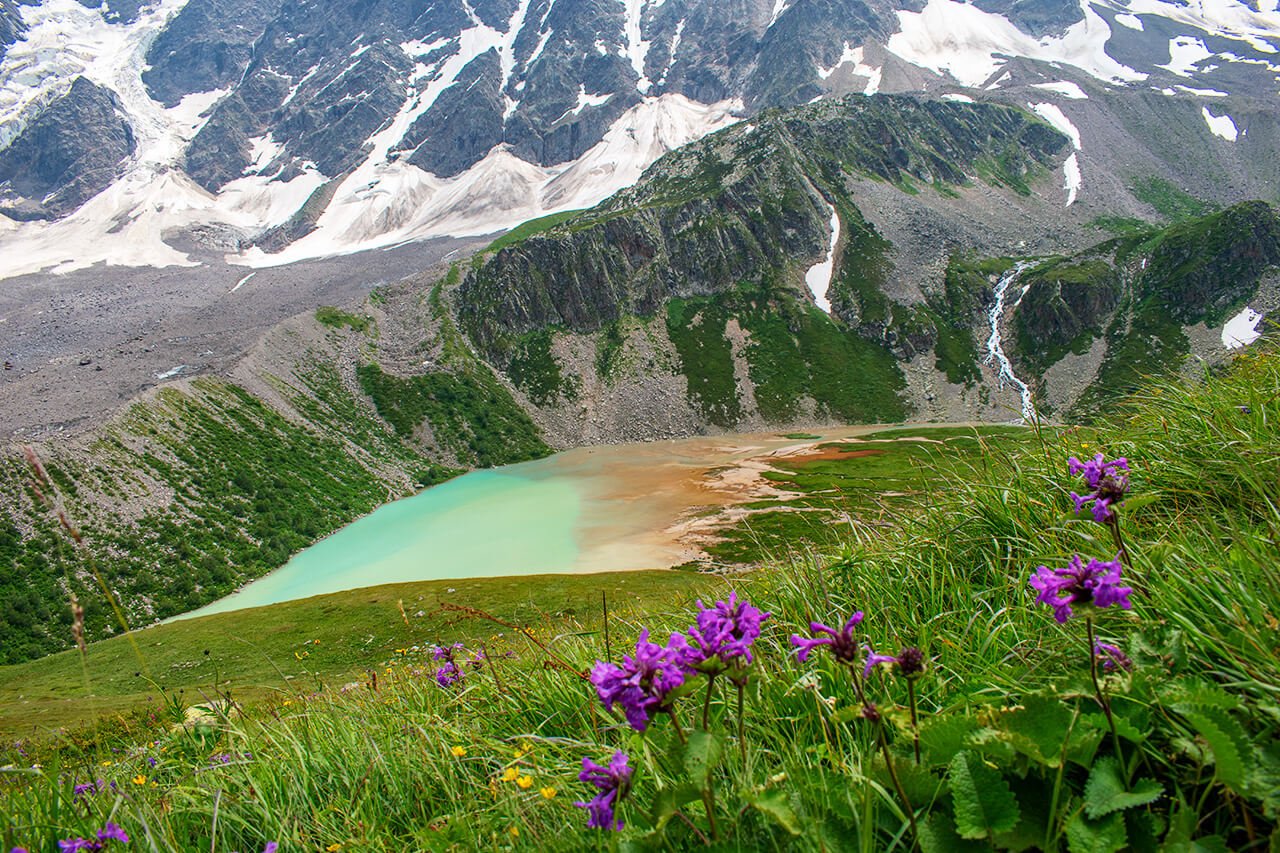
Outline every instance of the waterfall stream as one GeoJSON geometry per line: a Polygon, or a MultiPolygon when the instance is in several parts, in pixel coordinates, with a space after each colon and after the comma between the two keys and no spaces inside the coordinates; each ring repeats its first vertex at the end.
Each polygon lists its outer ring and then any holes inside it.
{"type": "Polygon", "coordinates": [[[984,363],[998,365],[997,375],[1001,388],[1006,381],[1018,388],[1020,393],[1022,418],[1027,421],[1035,421],[1036,415],[1032,393],[1026,384],[1014,374],[1010,360],[1002,349],[1002,334],[1000,326],[1004,311],[1008,288],[1017,281],[1022,271],[1030,265],[1021,261],[1002,276],[997,283],[994,290],[995,301],[990,311],[989,317],[991,332],[986,345],[988,354],[984,363]]]}

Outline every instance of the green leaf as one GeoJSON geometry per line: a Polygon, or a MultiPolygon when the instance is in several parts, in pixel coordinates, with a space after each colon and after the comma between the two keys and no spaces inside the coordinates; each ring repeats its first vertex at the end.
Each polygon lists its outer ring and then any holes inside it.
{"type": "Polygon", "coordinates": [[[1090,819],[1098,819],[1115,812],[1152,802],[1163,794],[1163,786],[1151,779],[1143,779],[1135,783],[1132,790],[1127,790],[1115,757],[1106,757],[1098,761],[1091,770],[1084,792],[1086,813],[1090,819]]]}
{"type": "Polygon", "coordinates": [[[686,784],[674,787],[668,787],[661,789],[656,793],[651,811],[651,821],[655,829],[660,831],[675,815],[687,803],[700,800],[701,795],[698,789],[694,786],[686,784]]]}
{"type": "Polygon", "coordinates": [[[723,739],[718,735],[705,731],[694,731],[689,736],[684,758],[684,765],[691,781],[700,787],[704,785],[723,757],[723,739]]]}
{"type": "Polygon", "coordinates": [[[1086,818],[1083,812],[1077,812],[1067,824],[1066,834],[1070,853],[1115,853],[1126,848],[1128,843],[1127,834],[1122,814],[1114,813],[1099,821],[1092,821],[1086,818]]]}
{"type": "Polygon", "coordinates": [[[1054,768],[1060,766],[1064,740],[1073,723],[1073,711],[1059,700],[1038,695],[1029,695],[1023,701],[1023,707],[1004,714],[1000,721],[1015,749],[1043,765],[1054,768]]]}
{"type": "Polygon", "coordinates": [[[1000,772],[986,766],[978,756],[969,752],[959,752],[949,764],[948,775],[955,808],[956,826],[961,837],[968,839],[981,839],[1011,830],[1019,820],[1020,812],[1016,799],[1000,772]]]}
{"type": "Polygon", "coordinates": [[[751,806],[766,816],[793,836],[801,835],[801,827],[799,819],[789,803],[787,793],[780,791],[776,791],[755,797],[749,801],[751,806]]]}
{"type": "Polygon", "coordinates": [[[932,717],[922,724],[920,732],[921,747],[932,763],[939,766],[949,764],[956,754],[967,748],[969,736],[978,729],[978,722],[968,715],[953,715],[932,717]]]}
{"type": "Polygon", "coordinates": [[[931,813],[919,826],[919,840],[923,853],[976,853],[989,850],[989,845],[976,841],[962,839],[957,832],[950,815],[939,809],[931,813]]]}
{"type": "Polygon", "coordinates": [[[1216,777],[1225,785],[1238,793],[1242,793],[1247,775],[1247,766],[1252,750],[1247,734],[1239,723],[1224,709],[1211,706],[1193,706],[1181,704],[1174,706],[1212,751],[1216,777]]]}

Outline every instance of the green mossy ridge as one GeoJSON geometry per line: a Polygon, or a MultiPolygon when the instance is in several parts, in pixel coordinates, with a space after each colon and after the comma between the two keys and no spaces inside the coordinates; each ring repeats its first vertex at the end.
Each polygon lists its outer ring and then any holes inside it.
{"type": "Polygon", "coordinates": [[[900,395],[906,384],[897,362],[888,351],[839,325],[823,312],[799,300],[785,287],[767,282],[758,286],[744,283],[730,293],[670,302],[668,310],[668,330],[682,359],[682,370],[690,379],[690,395],[706,416],[733,411],[736,420],[741,414],[731,349],[723,329],[731,316],[750,337],[743,351],[761,416],[768,422],[783,423],[800,416],[802,400],[815,401],[818,417],[849,422],[898,421],[906,417],[907,409],[900,395]]]}
{"type": "Polygon", "coordinates": [[[532,236],[550,231],[564,223],[583,213],[585,209],[576,209],[550,214],[525,221],[496,239],[482,250],[481,254],[488,254],[496,252],[508,246],[516,244],[532,236]]]}
{"type": "Polygon", "coordinates": [[[666,305],[668,334],[679,355],[681,371],[686,378],[688,399],[708,422],[726,428],[736,425],[743,415],[734,370],[732,347],[725,333],[729,314],[724,305],[712,298],[671,299],[666,305]]]}
{"type": "Polygon", "coordinates": [[[506,390],[485,368],[475,366],[455,372],[433,372],[404,378],[385,373],[377,363],[358,366],[357,375],[362,388],[372,400],[378,412],[403,440],[413,439],[424,424],[428,425],[436,442],[451,452],[464,464],[487,467],[529,460],[548,455],[552,452],[543,441],[537,427],[506,390]]]}
{"type": "Polygon", "coordinates": [[[1113,266],[1103,259],[1094,258],[1085,260],[1063,259],[1049,261],[1023,273],[1016,285],[1027,288],[1015,316],[1017,335],[1016,354],[1021,365],[1025,365],[1034,376],[1040,374],[1069,354],[1083,355],[1104,331],[1104,320],[1116,306],[1122,289],[1120,275],[1113,266]]]}
{"type": "Polygon", "coordinates": [[[843,245],[835,273],[829,287],[828,297],[835,309],[844,316],[851,316],[859,326],[888,326],[893,320],[893,304],[885,294],[885,286],[893,269],[889,256],[893,244],[881,236],[854,205],[842,201],[836,206],[841,222],[841,234],[843,245]]]}
{"type": "Polygon", "coordinates": [[[331,328],[341,328],[345,326],[359,333],[364,333],[368,331],[372,323],[371,317],[360,316],[346,312],[333,306],[322,306],[315,311],[315,319],[320,323],[331,328]]]}
{"type": "Polygon", "coordinates": [[[551,350],[554,332],[550,327],[525,334],[514,344],[512,356],[506,371],[514,384],[539,407],[563,401],[571,401],[578,398],[580,382],[578,376],[565,376],[551,350]]]}
{"type": "Polygon", "coordinates": [[[52,517],[30,498],[30,472],[19,458],[0,463],[0,492],[5,496],[0,521],[0,637],[0,662],[16,662],[65,648],[71,641],[66,583],[84,605],[89,638],[101,638],[115,630],[115,621],[90,568],[117,594],[135,624],[196,608],[283,564],[294,553],[387,500],[387,484],[357,459],[340,438],[301,426],[281,416],[245,390],[217,379],[196,379],[187,391],[163,388],[152,402],[135,404],[93,447],[91,461],[59,460],[55,466],[77,489],[62,491],[68,513],[85,537],[85,551],[76,554],[52,517]],[[133,519],[102,512],[90,516],[90,498],[76,498],[97,492],[136,502],[149,493],[160,500],[133,519]]]}
{"type": "Polygon", "coordinates": [[[1206,216],[1220,209],[1215,203],[1198,199],[1167,180],[1157,177],[1147,177],[1135,180],[1130,187],[1130,192],[1139,200],[1151,206],[1168,221],[1175,222],[1206,216]]]}

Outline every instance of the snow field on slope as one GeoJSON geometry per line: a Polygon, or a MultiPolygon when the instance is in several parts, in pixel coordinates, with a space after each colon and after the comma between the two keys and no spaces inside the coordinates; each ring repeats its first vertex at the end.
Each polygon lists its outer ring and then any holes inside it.
{"type": "Polygon", "coordinates": [[[1068,157],[1063,166],[1064,174],[1064,189],[1067,193],[1066,206],[1072,205],[1075,201],[1082,182],[1082,176],[1077,152],[1082,150],[1081,136],[1079,130],[1066,116],[1059,106],[1046,103],[1029,104],[1033,112],[1069,138],[1075,151],[1068,157]]]}
{"type": "Polygon", "coordinates": [[[832,306],[827,295],[834,270],[835,256],[841,233],[841,223],[836,208],[828,202],[827,206],[830,211],[830,242],[825,259],[807,270],[805,276],[806,284],[813,295],[815,304],[823,311],[830,314],[832,306]]]}

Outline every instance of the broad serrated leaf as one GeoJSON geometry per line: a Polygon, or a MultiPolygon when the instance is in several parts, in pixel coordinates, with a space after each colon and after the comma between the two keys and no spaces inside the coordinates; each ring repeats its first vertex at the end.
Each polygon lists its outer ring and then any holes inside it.
{"type": "Polygon", "coordinates": [[[1247,734],[1239,723],[1224,708],[1208,706],[1191,706],[1179,704],[1174,707],[1195,730],[1197,734],[1209,747],[1213,754],[1215,773],[1219,781],[1238,793],[1242,793],[1247,776],[1251,747],[1247,734]]]}
{"type": "Polygon", "coordinates": [[[969,738],[979,727],[975,719],[966,715],[935,716],[921,725],[920,736],[921,747],[932,764],[942,766],[949,764],[956,754],[967,748],[969,738]]]}
{"type": "Polygon", "coordinates": [[[1097,821],[1088,820],[1082,812],[1077,812],[1066,825],[1066,836],[1070,853],[1115,853],[1126,848],[1128,843],[1126,828],[1121,813],[1116,813],[1097,821]]]}
{"type": "Polygon", "coordinates": [[[1115,757],[1107,757],[1098,761],[1091,770],[1084,792],[1085,810],[1089,818],[1098,819],[1115,812],[1152,802],[1163,794],[1163,786],[1149,779],[1140,780],[1134,784],[1131,790],[1127,790],[1115,757]]]}
{"type": "Polygon", "coordinates": [[[970,752],[960,752],[952,760],[947,771],[955,812],[956,829],[962,838],[971,839],[987,838],[1014,828],[1020,818],[1020,810],[1014,795],[1000,772],[986,766],[978,756],[970,752]]]}
{"type": "Polygon", "coordinates": [[[959,836],[950,815],[941,810],[936,810],[919,824],[919,841],[923,853],[977,853],[991,849],[988,844],[978,841],[964,839],[959,836]]]}
{"type": "Polygon", "coordinates": [[[684,758],[684,765],[691,782],[699,786],[703,785],[720,762],[723,754],[723,742],[721,737],[713,733],[705,731],[694,731],[689,735],[684,758]]]}
{"type": "Polygon", "coordinates": [[[750,800],[750,805],[792,835],[797,836],[801,834],[801,825],[798,817],[788,801],[787,794],[781,791],[777,791],[759,796],[750,800]]]}
{"type": "Polygon", "coordinates": [[[701,799],[701,795],[697,788],[691,785],[682,785],[661,789],[656,793],[650,815],[654,829],[661,830],[685,804],[701,799]]]}
{"type": "Polygon", "coordinates": [[[1010,737],[1010,742],[1015,749],[1042,764],[1052,768],[1060,767],[1064,742],[1072,728],[1073,712],[1059,700],[1032,694],[1023,700],[1022,707],[1008,712],[1001,717],[1000,724],[1010,737]]]}

